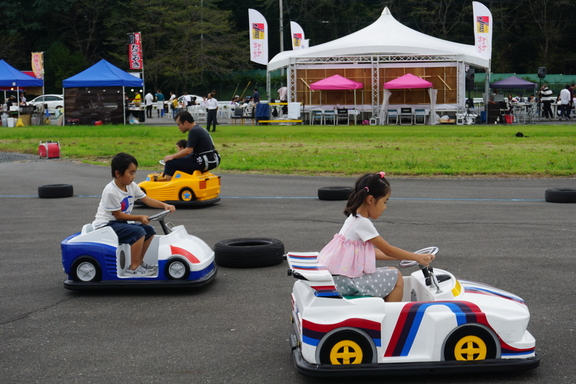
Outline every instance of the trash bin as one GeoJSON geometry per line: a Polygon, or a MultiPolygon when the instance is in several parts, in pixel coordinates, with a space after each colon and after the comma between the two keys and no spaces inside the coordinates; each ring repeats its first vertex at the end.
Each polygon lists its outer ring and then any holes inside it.
{"type": "Polygon", "coordinates": [[[480,119],[481,123],[486,123],[486,111],[481,111],[480,114],[480,119]]]}

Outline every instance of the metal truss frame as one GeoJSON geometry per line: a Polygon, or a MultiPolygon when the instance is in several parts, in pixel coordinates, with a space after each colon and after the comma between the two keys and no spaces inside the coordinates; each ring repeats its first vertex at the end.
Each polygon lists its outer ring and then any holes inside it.
{"type": "Polygon", "coordinates": [[[288,98],[291,102],[296,102],[296,97],[297,83],[296,74],[297,68],[302,65],[327,64],[370,64],[372,76],[371,89],[372,119],[378,120],[380,112],[380,73],[379,69],[383,67],[383,65],[391,63],[416,63],[439,62],[446,62],[457,63],[458,79],[457,105],[464,105],[465,93],[463,72],[465,63],[461,55],[453,54],[454,55],[447,54],[445,55],[369,55],[326,57],[305,57],[291,58],[287,68],[288,98]]]}

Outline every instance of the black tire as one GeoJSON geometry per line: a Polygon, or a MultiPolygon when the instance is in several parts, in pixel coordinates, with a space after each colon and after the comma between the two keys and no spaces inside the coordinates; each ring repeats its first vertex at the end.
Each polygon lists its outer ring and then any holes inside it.
{"type": "Polygon", "coordinates": [[[337,365],[360,364],[366,364],[373,363],[373,359],[374,355],[372,346],[369,340],[363,335],[356,331],[350,329],[337,332],[329,336],[319,344],[320,352],[319,356],[321,364],[337,365]],[[341,354],[344,349],[348,351],[346,358],[342,358],[341,354]]]}
{"type": "Polygon", "coordinates": [[[38,196],[41,198],[60,198],[69,197],[73,196],[73,186],[69,184],[53,184],[49,185],[45,185],[38,187],[38,196]]]}
{"type": "Polygon", "coordinates": [[[172,258],[166,263],[164,271],[168,279],[173,280],[185,280],[189,277],[190,271],[189,265],[186,261],[179,258],[172,258]]]}
{"type": "Polygon", "coordinates": [[[566,203],[576,203],[576,189],[566,188],[554,188],[552,189],[547,189],[545,192],[545,199],[547,202],[566,203]]]}
{"type": "Polygon", "coordinates": [[[97,282],[101,280],[102,276],[102,272],[100,267],[97,261],[91,257],[79,257],[72,265],[71,272],[72,280],[76,282],[97,282]]]}
{"type": "Polygon", "coordinates": [[[461,327],[454,331],[448,338],[445,344],[444,351],[444,359],[447,361],[477,361],[496,358],[497,352],[496,344],[493,335],[486,329],[479,326],[470,325],[461,327]],[[463,348],[464,343],[467,347],[467,352],[465,357],[463,348]],[[469,353],[472,349],[476,353],[469,353]]]}
{"type": "Polygon", "coordinates": [[[337,187],[325,187],[318,189],[318,199],[323,200],[348,200],[349,196],[353,193],[354,189],[350,187],[335,186],[337,187]]]}
{"type": "Polygon", "coordinates": [[[270,238],[238,238],[234,239],[223,240],[215,244],[214,249],[216,262],[219,266],[231,268],[254,268],[271,266],[279,264],[283,261],[284,247],[283,243],[279,240],[270,238]]]}
{"type": "Polygon", "coordinates": [[[196,197],[191,188],[185,187],[179,193],[179,200],[185,202],[195,201],[196,199],[196,197]]]}

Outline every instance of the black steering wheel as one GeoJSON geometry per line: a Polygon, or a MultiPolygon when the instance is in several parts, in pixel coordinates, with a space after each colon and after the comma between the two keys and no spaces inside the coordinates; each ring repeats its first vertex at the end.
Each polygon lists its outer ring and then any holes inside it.
{"type": "Polygon", "coordinates": [[[147,218],[151,221],[158,221],[160,224],[163,230],[165,235],[166,235],[172,232],[171,231],[166,225],[164,221],[165,216],[170,212],[168,209],[158,213],[150,216],[147,218]]]}

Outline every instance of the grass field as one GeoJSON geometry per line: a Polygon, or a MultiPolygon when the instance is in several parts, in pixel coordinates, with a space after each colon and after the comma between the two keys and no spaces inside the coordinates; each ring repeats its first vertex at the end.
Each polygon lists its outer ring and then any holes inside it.
{"type": "MultiPolygon", "coordinates": [[[[216,146],[222,157],[220,172],[244,172],[268,174],[349,175],[383,170],[393,176],[427,176],[574,177],[576,173],[576,125],[547,125],[397,126],[219,126],[219,131],[212,134],[216,146]],[[520,130],[526,137],[515,137],[520,130]]],[[[17,128],[0,128],[0,150],[35,154],[40,140],[60,141],[62,157],[97,164],[107,165],[114,154],[123,150],[136,156],[142,168],[161,169],[157,161],[175,150],[175,142],[185,137],[175,126],[37,126],[17,128]]]]}

